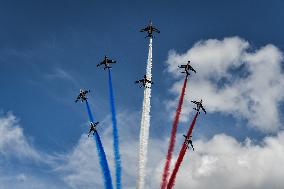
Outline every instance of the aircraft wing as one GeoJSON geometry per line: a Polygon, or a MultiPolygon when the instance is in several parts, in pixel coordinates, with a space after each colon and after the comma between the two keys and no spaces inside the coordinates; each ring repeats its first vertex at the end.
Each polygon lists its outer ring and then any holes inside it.
{"type": "Polygon", "coordinates": [[[80,99],[80,97],[79,94],[75,101],[76,102],[78,102],[80,99]]]}
{"type": "Polygon", "coordinates": [[[160,31],[156,28],[153,27],[153,31],[158,32],[156,33],[160,33],[160,31]]]}
{"type": "Polygon", "coordinates": [[[97,67],[98,67],[104,64],[104,61],[100,62],[98,65],[97,63],[97,67]]]}
{"type": "Polygon", "coordinates": [[[202,105],[201,107],[205,114],[206,114],[206,111],[204,107],[202,105]]]}
{"type": "Polygon", "coordinates": [[[139,31],[142,32],[148,31],[148,27],[144,28],[139,31]]]}
{"type": "Polygon", "coordinates": [[[107,60],[107,63],[116,63],[116,61],[112,60],[107,60]]]}
{"type": "Polygon", "coordinates": [[[190,70],[191,70],[196,73],[196,70],[192,67],[190,65],[190,70]]]}
{"type": "Polygon", "coordinates": [[[191,101],[192,103],[197,104],[197,101],[191,101]]]}
{"type": "Polygon", "coordinates": [[[84,93],[85,94],[89,93],[90,91],[89,90],[85,90],[84,93]]]}
{"type": "Polygon", "coordinates": [[[147,78],[146,81],[148,83],[154,84],[155,83],[149,80],[147,78]]]}
{"type": "Polygon", "coordinates": [[[139,80],[135,81],[135,83],[139,83],[144,81],[142,80],[139,80]]]}

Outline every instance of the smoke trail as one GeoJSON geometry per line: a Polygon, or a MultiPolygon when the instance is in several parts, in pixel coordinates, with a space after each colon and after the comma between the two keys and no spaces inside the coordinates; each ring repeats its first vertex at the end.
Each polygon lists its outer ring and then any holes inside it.
{"type": "MultiPolygon", "coordinates": [[[[147,83],[145,88],[144,89],[144,96],[142,110],[142,114],[140,131],[139,152],[138,172],[137,189],[142,189],[144,188],[145,172],[145,168],[147,160],[147,151],[149,134],[150,120],[150,112],[151,104],[150,106],[151,92],[151,83],[147,83]]],[[[152,76],[151,72],[152,68],[152,38],[150,38],[148,55],[146,71],[146,77],[150,80],[152,80],[152,76]]]]}
{"type": "Polygon", "coordinates": [[[172,127],[171,133],[171,137],[169,143],[168,151],[167,153],[166,160],[163,172],[161,185],[161,189],[165,189],[166,187],[169,174],[169,170],[171,161],[174,148],[176,135],[177,129],[178,124],[181,111],[184,98],[185,92],[188,76],[186,76],[182,89],[181,95],[179,99],[178,107],[177,108],[175,118],[172,127]]]}
{"type": "Polygon", "coordinates": [[[113,89],[112,82],[111,71],[112,70],[108,69],[109,83],[110,101],[112,115],[113,135],[113,144],[114,152],[115,164],[116,170],[115,168],[116,180],[116,188],[119,189],[121,188],[121,162],[119,148],[119,139],[117,125],[116,115],[114,99],[113,89]]]}
{"type": "MultiPolygon", "coordinates": [[[[99,135],[97,131],[96,130],[94,137],[95,140],[97,145],[97,151],[99,156],[99,160],[102,171],[104,178],[104,184],[106,189],[113,189],[111,176],[107,160],[105,152],[99,135]]],[[[91,122],[94,122],[94,119],[90,109],[90,107],[87,100],[86,101],[86,105],[89,118],[91,122]]]]}
{"type": "MultiPolygon", "coordinates": [[[[183,145],[181,149],[177,160],[171,176],[169,180],[169,182],[167,186],[167,189],[170,189],[174,187],[172,186],[174,186],[177,173],[182,162],[187,149],[187,146],[184,142],[183,145]]],[[[187,136],[188,139],[191,135],[196,122],[197,118],[199,114],[198,112],[197,112],[191,124],[186,136],[187,136]]]]}
{"type": "Polygon", "coordinates": [[[88,101],[86,100],[87,113],[88,113],[89,118],[90,122],[93,122],[94,124],[94,119],[92,114],[91,111],[88,101]]]}
{"type": "Polygon", "coordinates": [[[104,176],[104,180],[105,188],[107,189],[111,189],[113,188],[112,183],[112,181],[109,168],[108,165],[105,152],[99,135],[98,132],[95,132],[94,138],[96,142],[97,146],[97,151],[99,155],[99,159],[102,169],[103,174],[104,176]]]}

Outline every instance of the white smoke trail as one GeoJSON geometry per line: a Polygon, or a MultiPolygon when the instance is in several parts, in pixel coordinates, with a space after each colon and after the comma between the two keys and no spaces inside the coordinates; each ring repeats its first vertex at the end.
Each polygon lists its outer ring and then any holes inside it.
{"type": "MultiPolygon", "coordinates": [[[[150,102],[151,96],[151,83],[146,83],[146,87],[144,89],[144,96],[142,110],[142,114],[140,132],[139,154],[138,174],[137,189],[143,189],[144,187],[145,168],[147,160],[147,150],[149,134],[150,120],[150,110],[151,106],[150,102]]],[[[147,61],[146,76],[148,80],[152,81],[152,72],[151,74],[152,66],[152,38],[150,38],[149,47],[148,57],[147,61]]]]}

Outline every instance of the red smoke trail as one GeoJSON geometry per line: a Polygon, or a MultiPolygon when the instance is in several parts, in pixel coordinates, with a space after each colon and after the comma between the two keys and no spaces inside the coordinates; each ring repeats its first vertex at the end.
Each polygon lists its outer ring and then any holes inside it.
{"type": "Polygon", "coordinates": [[[169,175],[170,162],[171,162],[173,152],[174,148],[176,135],[177,129],[178,124],[181,111],[184,98],[185,94],[185,92],[188,76],[186,76],[182,89],[181,96],[180,95],[178,106],[176,112],[175,118],[173,123],[171,132],[171,136],[168,149],[166,160],[163,172],[161,185],[161,189],[165,189],[166,188],[167,182],[169,175]]]}
{"type": "MultiPolygon", "coordinates": [[[[180,166],[182,162],[187,149],[187,146],[184,142],[183,145],[181,149],[177,160],[171,176],[167,186],[167,189],[172,189],[175,183],[176,176],[180,166]]],[[[197,111],[196,114],[187,133],[187,137],[188,139],[191,135],[197,118],[199,114],[197,111]]]]}

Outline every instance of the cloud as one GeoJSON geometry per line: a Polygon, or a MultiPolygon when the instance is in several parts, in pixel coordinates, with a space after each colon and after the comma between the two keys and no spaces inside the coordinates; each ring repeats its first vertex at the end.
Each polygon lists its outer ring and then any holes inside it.
{"type": "Polygon", "coordinates": [[[103,185],[101,172],[97,156],[96,146],[92,138],[88,138],[86,135],[82,135],[82,136],[77,145],[70,153],[62,155],[63,160],[60,165],[56,165],[55,169],[62,177],[66,184],[73,188],[98,188],[103,185]]]}
{"type": "Polygon", "coordinates": [[[20,125],[18,120],[11,112],[0,116],[0,184],[1,188],[26,189],[32,189],[30,188],[41,189],[50,188],[54,189],[61,188],[61,189],[66,188],[59,179],[53,177],[52,166],[57,165],[56,158],[55,156],[43,153],[34,148],[30,141],[24,134],[23,130],[20,125]],[[52,181],[53,185],[49,185],[52,181]]]}
{"type": "MultiPolygon", "coordinates": [[[[72,188],[101,188],[103,185],[102,175],[97,153],[96,145],[92,137],[88,138],[85,132],[81,137],[77,145],[68,154],[62,154],[63,163],[54,169],[62,176],[64,181],[72,188]]],[[[122,157],[122,167],[123,171],[122,182],[123,188],[133,188],[136,184],[136,175],[138,159],[137,153],[138,147],[138,138],[139,128],[136,126],[139,118],[137,113],[124,111],[117,114],[117,116],[119,125],[121,157],[122,157]]],[[[112,175],[113,183],[115,183],[114,168],[114,162],[112,136],[112,129],[110,116],[108,116],[100,122],[98,129],[107,157],[109,165],[112,175]]]]}
{"type": "Polygon", "coordinates": [[[196,141],[195,145],[198,151],[186,155],[184,163],[178,175],[176,188],[188,188],[189,186],[194,189],[220,188],[220,183],[223,188],[230,188],[239,189],[243,188],[260,189],[270,188],[277,189],[283,188],[284,184],[282,177],[284,171],[281,167],[284,162],[284,132],[280,132],[277,136],[264,138],[261,144],[253,144],[249,138],[241,144],[232,137],[223,134],[214,136],[211,140],[207,141],[200,140],[196,141]]]}
{"type": "MultiPolygon", "coordinates": [[[[192,62],[192,66],[198,71],[190,77],[187,92],[187,98],[194,100],[198,100],[202,98],[205,106],[209,112],[217,112],[230,115],[247,120],[249,125],[264,132],[274,132],[278,130],[280,126],[280,114],[278,106],[284,100],[284,77],[281,67],[283,56],[281,51],[273,45],[269,44],[259,49],[252,49],[248,42],[238,37],[232,37],[221,40],[213,39],[198,42],[184,54],[179,54],[175,51],[170,51],[167,62],[167,71],[174,77],[180,79],[173,84],[171,90],[174,94],[179,95],[182,83],[182,75],[177,68],[178,65],[187,63],[188,59],[192,62]]],[[[192,106],[187,99],[184,108],[185,112],[192,111],[192,106]]],[[[171,107],[177,103],[171,102],[171,107]]],[[[184,116],[182,120],[186,120],[184,116]]]]}
{"type": "MultiPolygon", "coordinates": [[[[284,132],[282,131],[274,136],[268,136],[255,145],[249,138],[241,142],[237,141],[234,137],[223,134],[216,135],[210,139],[204,139],[194,140],[195,152],[189,151],[186,155],[183,163],[177,177],[176,188],[185,189],[189,187],[195,189],[220,188],[220,182],[224,188],[230,188],[239,189],[243,188],[260,189],[270,188],[277,189],[283,188],[284,184],[282,176],[284,172],[281,165],[284,165],[284,132]]],[[[50,183],[53,183],[52,188],[101,188],[103,185],[101,172],[97,156],[96,146],[93,140],[84,133],[74,148],[66,153],[58,155],[53,155],[53,163],[44,166],[45,172],[40,174],[30,173],[26,168],[11,172],[6,170],[1,163],[0,178],[0,185],[9,188],[49,188],[50,183]]],[[[121,137],[120,136],[123,172],[122,182],[124,188],[129,189],[135,187],[137,171],[138,139],[139,128],[135,127],[141,113],[136,113],[124,111],[119,113],[118,118],[121,137]]],[[[51,158],[51,155],[46,155],[39,152],[32,147],[26,139],[20,127],[16,118],[11,113],[6,116],[0,118],[1,133],[13,133],[14,140],[22,142],[13,143],[9,138],[12,134],[8,134],[6,140],[12,142],[13,146],[9,146],[9,150],[3,150],[6,143],[1,142],[1,151],[0,156],[4,155],[8,157],[16,156],[33,158],[40,156],[35,154],[40,154],[41,158],[46,159],[51,158]],[[27,153],[23,155],[19,148],[25,148],[27,153]]],[[[149,142],[149,153],[146,173],[146,188],[155,188],[159,187],[164,160],[168,141],[167,137],[163,138],[151,138],[149,142]]],[[[114,173],[113,154],[112,150],[111,129],[111,125],[108,117],[100,123],[105,126],[99,129],[112,173],[114,173]]],[[[178,137],[177,152],[181,146],[182,137],[179,133],[178,137]]],[[[14,161],[16,167],[20,166],[14,161]]]]}
{"type": "Polygon", "coordinates": [[[16,157],[21,159],[24,158],[28,158],[37,161],[41,159],[39,154],[29,143],[26,137],[24,136],[22,128],[18,125],[18,121],[14,115],[11,113],[9,113],[5,116],[0,117],[0,155],[5,156],[11,156],[16,157]]]}
{"type": "Polygon", "coordinates": [[[21,174],[5,175],[1,175],[0,178],[0,182],[1,188],[5,188],[20,189],[48,189],[46,188],[53,189],[66,189],[68,188],[60,183],[54,182],[54,180],[50,180],[46,178],[33,175],[20,173],[21,174]]]}
{"type": "Polygon", "coordinates": [[[53,73],[46,74],[45,77],[52,80],[55,79],[61,79],[70,81],[74,83],[76,83],[75,80],[71,74],[61,68],[57,67],[56,68],[55,66],[54,71],[53,73]]]}
{"type": "MultiPolygon", "coordinates": [[[[223,134],[216,135],[210,139],[200,139],[194,141],[196,152],[189,151],[186,155],[183,163],[177,177],[176,188],[183,189],[191,188],[196,189],[220,188],[220,184],[225,188],[230,188],[239,189],[246,188],[257,189],[268,188],[279,189],[283,188],[284,184],[282,177],[284,173],[282,166],[284,163],[284,132],[280,132],[275,136],[268,136],[255,145],[249,138],[241,142],[237,141],[234,137],[223,134]]],[[[65,182],[73,188],[98,188],[102,187],[102,182],[101,171],[98,163],[95,144],[92,139],[88,138],[83,134],[78,144],[69,154],[65,154],[66,160],[57,171],[63,175],[65,182]]],[[[124,112],[119,115],[119,122],[123,129],[121,137],[121,148],[123,172],[122,182],[124,188],[128,189],[136,187],[138,144],[138,140],[134,137],[127,137],[129,134],[138,136],[139,130],[135,130],[131,129],[135,124],[137,116],[124,112]],[[128,117],[136,117],[134,120],[128,117]]],[[[158,188],[160,183],[162,170],[168,142],[168,137],[156,139],[151,138],[149,142],[149,153],[146,173],[146,184],[145,188],[158,188]]],[[[110,167],[114,173],[113,157],[111,136],[109,130],[110,124],[106,121],[104,124],[105,130],[100,130],[103,142],[107,155],[110,167]]],[[[178,137],[177,152],[179,149],[183,138],[179,133],[178,137]]],[[[173,160],[172,165],[176,162],[173,160]]],[[[175,155],[174,159],[178,158],[175,155]]]]}

